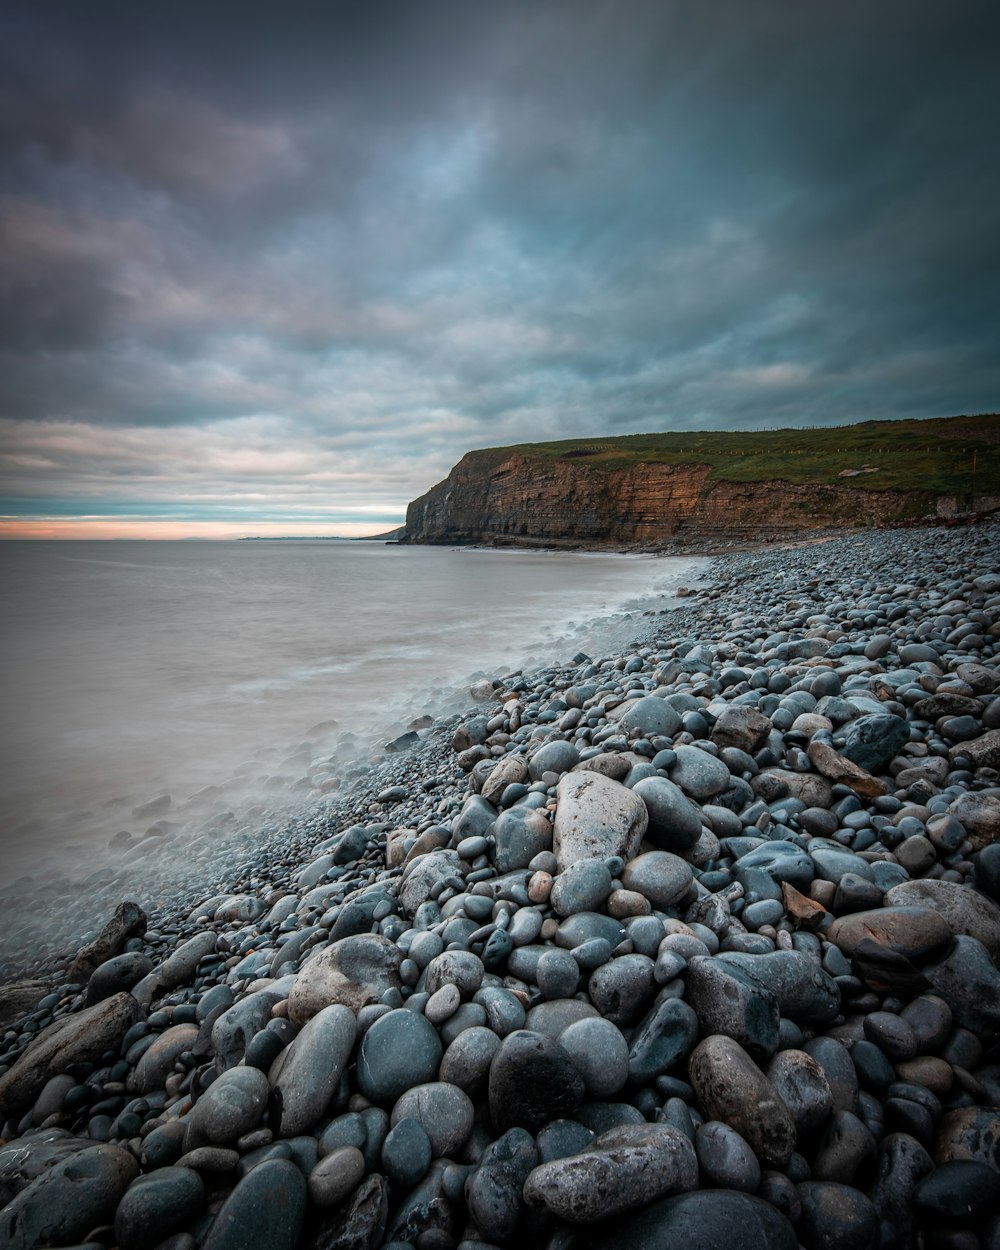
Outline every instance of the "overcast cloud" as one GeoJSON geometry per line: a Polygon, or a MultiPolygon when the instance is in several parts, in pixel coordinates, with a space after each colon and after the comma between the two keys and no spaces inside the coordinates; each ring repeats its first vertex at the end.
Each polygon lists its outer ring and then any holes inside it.
{"type": "Polygon", "coordinates": [[[392,3],[247,5],[43,2],[5,5],[0,36],[0,514],[25,518],[105,517],[228,523],[227,532],[354,532],[388,527],[469,448],[538,439],[686,428],[745,428],[996,410],[1000,386],[998,7],[990,2],[899,0],[835,4],[765,0],[392,3]]]}

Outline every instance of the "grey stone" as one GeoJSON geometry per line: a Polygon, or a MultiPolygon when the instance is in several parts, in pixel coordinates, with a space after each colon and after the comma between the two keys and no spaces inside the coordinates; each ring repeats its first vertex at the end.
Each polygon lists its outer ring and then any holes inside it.
{"type": "Polygon", "coordinates": [[[532,781],[539,781],[547,771],[559,775],[569,772],[580,760],[579,752],[572,743],[560,740],[553,740],[542,745],[531,757],[528,764],[528,771],[532,781]]]}
{"type": "Polygon", "coordinates": [[[560,870],[564,870],[577,860],[590,857],[620,856],[627,861],[635,856],[648,823],[647,807],[634,792],[598,773],[569,773],[562,777],[557,788],[557,808],[554,826],[553,847],[560,870]]]}
{"type": "Polygon", "coordinates": [[[300,1169],[288,1159],[273,1158],[264,1161],[247,1173],[238,1183],[224,1202],[202,1245],[202,1250],[244,1250],[251,1245],[256,1250],[296,1250],[306,1211],[307,1185],[300,1169]]]}
{"type": "Polygon", "coordinates": [[[654,736],[671,736],[681,730],[681,718],[677,711],[664,699],[654,695],[650,695],[627,701],[618,708],[614,709],[613,718],[626,734],[647,738],[654,736]]]}
{"type": "Polygon", "coordinates": [[[399,971],[402,955],[395,943],[377,934],[361,934],[348,937],[317,951],[307,959],[298,975],[288,999],[288,1015],[295,1023],[302,1024],[325,1007],[339,1004],[347,1006],[355,1013],[367,1004],[379,1002],[387,990],[401,988],[399,971]]]}
{"type": "Polygon", "coordinates": [[[620,1030],[609,1020],[597,1017],[579,1020],[571,1024],[559,1034],[558,1042],[584,1080],[586,1096],[594,1099],[611,1097],[623,1088],[629,1076],[629,1048],[620,1030]]]}
{"type": "Polygon", "coordinates": [[[923,880],[902,883],[890,889],[885,896],[886,907],[931,908],[942,917],[953,934],[973,937],[982,943],[994,959],[1000,959],[1000,906],[996,902],[968,886],[949,881],[933,880],[923,880]]]}
{"type": "Polygon", "coordinates": [[[191,1050],[199,1036],[199,1027],[194,1024],[179,1024],[166,1029],[144,1053],[138,1063],[132,1077],[133,1088],[140,1094],[147,1094],[163,1088],[167,1077],[173,1070],[178,1058],[184,1053],[191,1050]]]}
{"type": "Polygon", "coordinates": [[[715,756],[694,746],[681,745],[675,748],[676,760],[670,770],[670,778],[687,796],[702,800],[711,798],[725,790],[731,782],[731,776],[725,764],[715,756]]]}
{"type": "Polygon", "coordinates": [[[400,1009],[383,1016],[369,1028],[362,1039],[357,1058],[356,1077],[359,1091],[372,1101],[394,1103],[406,1090],[434,1080],[441,1062],[443,1049],[438,1033],[428,1019],[413,1011],[400,1009]]]}
{"type": "Polygon", "coordinates": [[[501,1133],[513,1127],[522,1127],[533,1133],[550,1121],[570,1115],[584,1099],[585,1084],[567,1052],[552,1038],[532,1030],[518,1030],[505,1038],[492,1063],[489,1079],[489,1107],[493,1125],[501,1133]]]}
{"type": "Polygon", "coordinates": [[[830,1023],[839,1013],[841,1004],[840,990],[835,980],[823,970],[818,960],[804,952],[796,950],[779,950],[758,955],[724,951],[719,957],[720,962],[740,968],[774,994],[781,1016],[799,1023],[812,1024],[830,1023]]]}
{"type": "Polygon", "coordinates": [[[316,1164],[309,1173],[307,1185],[309,1200],[320,1208],[333,1208],[344,1202],[364,1178],[366,1167],[365,1156],[357,1147],[345,1146],[333,1150],[316,1164]]]}
{"type": "Polygon", "coordinates": [[[594,911],[600,908],[611,892],[612,878],[604,859],[594,858],[583,858],[570,865],[555,878],[550,895],[550,904],[556,913],[563,917],[582,911],[594,911]]]}
{"type": "Polygon", "coordinates": [[[530,1134],[522,1128],[511,1128],[485,1150],[477,1168],[466,1181],[464,1193],[469,1212],[483,1236],[491,1244],[506,1245],[515,1239],[522,1226],[524,1209],[523,1188],[529,1175],[538,1162],[538,1151],[530,1134]]]}
{"type": "Polygon", "coordinates": [[[133,996],[144,1006],[149,1006],[157,997],[190,981],[202,959],[215,952],[218,938],[214,931],[208,930],[197,934],[177,947],[165,961],[155,968],[133,987],[133,996]]]}
{"type": "Polygon", "coordinates": [[[140,952],[129,952],[109,958],[97,968],[88,981],[85,999],[88,1006],[102,1001],[117,993],[129,990],[152,970],[153,965],[149,957],[140,952]]]}
{"type": "Polygon", "coordinates": [[[342,1003],[323,1008],[311,1017],[298,1035],[280,1055],[270,1073],[272,1127],[278,1136],[292,1137],[308,1131],[320,1120],[343,1074],[355,1042],[357,1025],[353,1011],[342,1003]]]}
{"type": "Polygon", "coordinates": [[[517,806],[501,813],[494,827],[496,868],[501,874],[526,868],[538,854],[551,849],[553,837],[553,827],[542,812],[535,809],[517,806]]]}
{"type": "Polygon", "coordinates": [[[625,1214],[667,1195],[694,1189],[698,1181],[697,1159],[690,1139],[669,1124],[623,1125],[601,1135],[579,1154],[540,1165],[528,1177],[524,1185],[524,1197],[530,1205],[542,1207],[557,1218],[576,1224],[589,1223],[625,1214]]]}
{"type": "Polygon", "coordinates": [[[621,878],[623,887],[641,894],[658,910],[666,910],[683,900],[690,890],[693,879],[693,872],[689,864],[678,856],[668,851],[658,850],[638,855],[626,865],[621,878]]]}
{"type": "Polygon", "coordinates": [[[417,1121],[427,1134],[435,1159],[444,1156],[453,1157],[462,1147],[472,1131],[475,1114],[473,1103],[464,1090],[442,1081],[415,1086],[402,1095],[393,1108],[390,1123],[393,1128],[404,1118],[411,1118],[417,1121]]]}
{"type": "Polygon", "coordinates": [[[797,1250],[799,1242],[792,1224],[775,1208],[760,1198],[735,1191],[708,1189],[683,1194],[651,1204],[629,1218],[615,1223],[592,1242],[593,1250],[662,1250],[667,1247],[682,1247],[686,1250],[717,1250],[721,1247],[737,1247],[741,1250],[797,1250]]]}
{"type": "Polygon", "coordinates": [[[910,730],[906,720],[898,716],[886,714],[863,716],[851,721],[846,728],[841,754],[849,760],[870,773],[884,771],[892,760],[909,740],[910,730]]]}
{"type": "Polygon", "coordinates": [[[233,1067],[241,1061],[251,1040],[270,1021],[272,1008],[286,996],[280,991],[266,989],[246,995],[216,1018],[211,1027],[211,1041],[214,1049],[224,1067],[233,1067]]]}
{"type": "Polygon", "coordinates": [[[717,1121],[710,1121],[698,1127],[694,1143],[703,1182],[718,1189],[755,1193],[760,1183],[761,1169],[754,1153],[743,1137],[727,1124],[717,1121]]]}
{"type": "Polygon", "coordinates": [[[8,1250],[33,1250],[46,1245],[68,1245],[81,1241],[90,1230],[111,1220],[122,1196],[139,1171],[139,1164],[129,1152],[116,1146],[100,1144],[69,1155],[37,1177],[0,1211],[0,1243],[8,1250]]]}
{"type": "Polygon", "coordinates": [[[778,1052],[767,1067],[766,1076],[792,1115],[800,1138],[807,1139],[816,1134],[828,1121],[834,1113],[833,1095],[826,1073],[820,1064],[803,1050],[788,1048],[778,1052]]]}
{"type": "Polygon", "coordinates": [[[668,998],[655,1004],[633,1032],[628,1050],[627,1063],[629,1081],[637,1086],[649,1083],[687,1057],[696,1044],[699,1034],[699,1023],[697,1015],[689,1003],[677,998],[668,998]]]}
{"type": "Polygon", "coordinates": [[[762,1165],[782,1169],[795,1149],[796,1127],[790,1111],[776,1090],[741,1046],[728,1036],[714,1035],[699,1043],[689,1061],[689,1079],[695,1091],[699,1108],[706,1119],[720,1120],[734,1128],[748,1143],[762,1165]]]}
{"type": "Polygon", "coordinates": [[[199,1215],[204,1203],[204,1185],[198,1173],[186,1168],[163,1167],[150,1174],[137,1177],[120,1201],[114,1219],[115,1234],[120,1250],[152,1250],[172,1235],[180,1232],[199,1215]]]}
{"type": "Polygon", "coordinates": [[[38,1034],[21,1056],[0,1079],[0,1120],[16,1114],[33,1101],[50,1078],[78,1063],[95,1063],[105,1051],[117,1049],[125,1032],[145,1016],[138,1002],[129,994],[123,992],[82,1011],[56,1021],[38,1034]]]}
{"type": "Polygon", "coordinates": [[[201,1096],[195,1104],[186,1122],[187,1127],[184,1149],[189,1150],[203,1144],[226,1145],[252,1130],[259,1122],[266,1106],[270,1090],[268,1079],[264,1073],[250,1067],[236,1067],[223,1072],[201,1096]]]}
{"type": "Polygon", "coordinates": [[[702,830],[701,817],[697,809],[674,782],[662,777],[650,777],[637,782],[632,792],[642,800],[647,813],[648,825],[646,832],[648,840],[664,851],[682,853],[694,846],[700,838],[702,830]]]}
{"type": "Polygon", "coordinates": [[[686,997],[696,1014],[702,1036],[721,1034],[733,1039],[755,1059],[765,1061],[778,1050],[780,1012],[775,994],[740,967],[712,957],[696,956],[687,961],[686,997]]]}
{"type": "Polygon", "coordinates": [[[819,1250],[865,1250],[877,1243],[878,1217],[873,1204],[863,1193],[849,1186],[830,1181],[806,1181],[797,1186],[802,1211],[799,1230],[804,1243],[819,1250]]]}

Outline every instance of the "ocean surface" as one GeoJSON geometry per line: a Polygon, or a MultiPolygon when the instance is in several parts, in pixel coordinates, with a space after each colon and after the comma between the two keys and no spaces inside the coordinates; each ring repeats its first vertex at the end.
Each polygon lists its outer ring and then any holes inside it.
{"type": "Polygon", "coordinates": [[[702,561],[692,559],[396,546],[381,542],[295,541],[231,542],[0,542],[2,709],[0,713],[0,889],[25,875],[75,877],[106,859],[113,838],[128,847],[156,829],[191,832],[222,808],[258,803],[304,802],[343,783],[346,760],[370,758],[371,746],[402,732],[413,719],[469,705],[469,682],[476,673],[495,675],[571,657],[581,650],[596,658],[644,631],[641,611],[671,605],[671,592],[696,576],[702,561]]]}

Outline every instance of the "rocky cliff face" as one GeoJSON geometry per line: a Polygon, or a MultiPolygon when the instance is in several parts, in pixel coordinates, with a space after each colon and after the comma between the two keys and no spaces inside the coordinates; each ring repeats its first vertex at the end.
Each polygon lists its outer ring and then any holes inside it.
{"type": "Polygon", "coordinates": [[[517,453],[502,461],[481,452],[468,453],[445,480],[409,505],[403,541],[432,543],[491,542],[599,545],[646,544],[692,540],[767,537],[793,531],[883,523],[935,512],[935,496],[926,493],[868,490],[839,485],[798,485],[778,480],[749,483],[710,480],[709,466],[644,463],[617,470],[595,471],[578,459],[538,460],[517,453]]]}

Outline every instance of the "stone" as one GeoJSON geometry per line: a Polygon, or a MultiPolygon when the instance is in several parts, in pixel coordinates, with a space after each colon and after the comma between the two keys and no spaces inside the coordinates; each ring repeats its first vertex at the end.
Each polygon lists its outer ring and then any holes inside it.
{"type": "Polygon", "coordinates": [[[462,861],[454,850],[441,849],[412,859],[407,863],[398,891],[398,900],[401,911],[408,917],[413,917],[420,906],[435,895],[450,876],[461,876],[462,861]]]}
{"type": "Polygon", "coordinates": [[[726,765],[715,756],[695,746],[680,745],[675,748],[676,759],[670,770],[670,779],[683,793],[691,798],[702,800],[709,799],[725,790],[730,785],[731,775],[726,765]]]}
{"type": "Polygon", "coordinates": [[[413,1118],[423,1128],[430,1142],[434,1158],[453,1157],[465,1143],[472,1131],[475,1114],[473,1103],[464,1091],[443,1081],[438,1081],[412,1087],[401,1096],[393,1108],[389,1122],[394,1129],[404,1118],[413,1118]]]}
{"type": "Polygon", "coordinates": [[[591,1241],[592,1250],[664,1250],[669,1247],[681,1247],[685,1250],[717,1250],[721,1247],[737,1247],[741,1250],[798,1250],[798,1238],[790,1221],[770,1204],[755,1196],[730,1190],[703,1189],[651,1203],[634,1215],[614,1222],[591,1241]]]}
{"type": "Polygon", "coordinates": [[[711,732],[711,740],[721,749],[732,747],[752,755],[764,744],[771,730],[771,721],[754,707],[736,705],[728,705],[717,717],[711,732]]]}
{"type": "Polygon", "coordinates": [[[514,1241],[523,1223],[524,1205],[523,1190],[526,1180],[539,1161],[537,1148],[530,1134],[522,1128],[512,1128],[487,1147],[476,1169],[466,1180],[464,1195],[469,1212],[483,1236],[490,1244],[505,1245],[514,1241]]]}
{"type": "Polygon", "coordinates": [[[493,1029],[482,1026],[473,1026],[464,1030],[449,1045],[440,1063],[438,1075],[441,1080],[459,1087],[471,1096],[478,1093],[485,1087],[492,1061],[501,1043],[501,1038],[493,1029]]]}
{"type": "Polygon", "coordinates": [[[468,951],[447,950],[432,959],[425,970],[422,987],[431,995],[446,985],[456,985],[464,1002],[471,999],[481,986],[485,975],[485,968],[478,956],[468,951]]]}
{"type": "Polygon", "coordinates": [[[876,1156],[876,1141],[869,1129],[858,1117],[847,1111],[836,1111],[830,1121],[813,1159],[811,1176],[818,1181],[831,1181],[844,1184],[853,1184],[858,1177],[865,1185],[876,1156]]]}
{"type": "Polygon", "coordinates": [[[302,1030],[280,1055],[270,1074],[272,1127],[277,1136],[293,1137],[308,1131],[321,1119],[338,1085],[354,1046],[357,1028],[354,1012],[344,1004],[335,1004],[320,1010],[309,1018],[302,1030]]]}
{"type": "Polygon", "coordinates": [[[829,744],[814,738],[809,744],[806,754],[815,769],[825,777],[836,784],[845,785],[866,798],[874,798],[885,794],[887,790],[886,784],[838,752],[829,744]]]}
{"type": "Polygon", "coordinates": [[[86,1005],[90,1006],[106,999],[117,993],[129,990],[152,970],[153,965],[149,957],[140,952],[127,952],[113,957],[103,962],[92,974],[87,984],[85,999],[86,1005]]]}
{"type": "Polygon", "coordinates": [[[539,781],[547,771],[559,775],[569,772],[580,760],[579,750],[568,741],[554,740],[543,744],[531,757],[528,763],[528,772],[532,781],[539,781]]]}
{"type": "Polygon", "coordinates": [[[747,1052],[735,1041],[727,1036],[713,1035],[702,1040],[692,1054],[688,1063],[689,1079],[695,1091],[699,1108],[706,1119],[719,1120],[730,1125],[746,1140],[762,1165],[782,1169],[795,1149],[796,1126],[789,1109],[747,1052]]]}
{"type": "Polygon", "coordinates": [[[251,1067],[238,1067],[222,1072],[196,1102],[186,1121],[187,1128],[184,1149],[189,1150],[203,1144],[226,1145],[249,1132],[258,1125],[268,1101],[270,1087],[266,1074],[251,1067]]]}
{"type": "Polygon", "coordinates": [[[114,1220],[115,1235],[120,1250],[152,1250],[168,1237],[181,1231],[200,1214],[204,1203],[204,1184],[198,1173],[188,1169],[167,1166],[135,1179],[119,1203],[114,1220]]]}
{"type": "Polygon", "coordinates": [[[526,868],[537,855],[552,848],[553,828],[542,811],[518,806],[501,812],[494,829],[496,867],[501,874],[526,868]]]}
{"type": "Polygon", "coordinates": [[[307,1184],[309,1200],[320,1208],[333,1208],[344,1202],[364,1178],[366,1168],[365,1157],[359,1148],[348,1146],[336,1148],[319,1161],[309,1174],[307,1184]]]}
{"type": "Polygon", "coordinates": [[[808,1250],[868,1250],[877,1243],[878,1215],[871,1201],[862,1192],[843,1184],[826,1181],[806,1181],[797,1186],[802,1212],[799,1227],[800,1236],[808,1250]]]}
{"type": "Polygon", "coordinates": [[[934,992],[948,1003],[958,1024],[978,1034],[986,1034],[1000,1027],[1000,974],[987,949],[976,938],[960,935],[954,938],[951,946],[945,956],[936,962],[924,965],[922,971],[934,992]]]}
{"type": "MultiPolygon", "coordinates": [[[[835,919],[826,932],[827,939],[849,956],[853,956],[860,942],[868,939],[890,948],[909,960],[921,960],[939,951],[951,940],[951,928],[939,912],[924,905],[897,905],[893,903],[878,909],[852,913],[835,919]]],[[[894,887],[889,893],[897,898],[894,887]]]]}
{"type": "Polygon", "coordinates": [[[378,934],[369,933],[350,936],[316,951],[305,962],[288,997],[288,1016],[294,1023],[303,1024],[323,1008],[338,1004],[346,1006],[355,1014],[366,1004],[379,1002],[388,990],[402,988],[399,970],[402,954],[396,944],[378,934]]]}
{"type": "Polygon", "coordinates": [[[132,1086],[140,1094],[146,1094],[164,1088],[164,1084],[181,1055],[191,1050],[199,1036],[199,1027],[194,1024],[178,1024],[165,1030],[143,1054],[132,1076],[132,1086]]]}
{"type": "Polygon", "coordinates": [[[490,1070],[488,1091],[490,1114],[495,1129],[502,1133],[513,1127],[522,1127],[533,1133],[550,1121],[571,1115],[584,1099],[585,1083],[566,1051],[552,1038],[532,1030],[518,1030],[506,1036],[494,1059],[490,1070]]]}
{"type": "Polygon", "coordinates": [[[686,980],[686,998],[697,1015],[699,1030],[703,1036],[717,1034],[733,1039],[754,1059],[765,1061],[778,1050],[780,1014],[776,997],[769,989],[741,968],[711,957],[696,956],[688,960],[686,980]]]}
{"type": "Polygon", "coordinates": [[[995,1171],[1000,1173],[1000,1108],[972,1106],[956,1109],[945,1113],[938,1124],[933,1153],[934,1161],[937,1165],[956,1160],[972,1160],[988,1164],[995,1171]]]}
{"type": "Polygon", "coordinates": [[[407,1089],[435,1080],[444,1050],[437,1032],[430,1020],[414,1011],[399,1009],[380,1017],[365,1033],[358,1051],[356,1074],[358,1089],[364,1096],[377,1103],[394,1103],[407,1089]]]}
{"type": "Polygon", "coordinates": [[[909,724],[904,718],[887,713],[859,717],[847,724],[841,751],[843,757],[869,773],[884,771],[892,760],[909,740],[910,734],[909,724]]]}
{"type": "Polygon", "coordinates": [[[659,777],[649,777],[636,782],[633,791],[642,801],[646,809],[648,825],[646,832],[649,841],[664,851],[680,853],[687,851],[697,843],[702,833],[701,817],[696,807],[673,781],[659,777]]]}
{"type": "Polygon", "coordinates": [[[797,1023],[812,1025],[830,1023],[840,1013],[841,995],[836,982],[811,955],[799,950],[779,950],[755,955],[725,951],[718,957],[721,963],[741,969],[774,995],[780,1015],[797,1023]]]}
{"type": "Polygon", "coordinates": [[[584,1080],[586,1096],[591,1099],[610,1098],[623,1088],[629,1076],[629,1048],[620,1030],[609,1020],[601,1018],[588,1018],[572,1023],[559,1034],[558,1042],[584,1080]]]}
{"type": "Polygon", "coordinates": [[[131,938],[141,936],[147,931],[147,915],[136,902],[124,901],[119,904],[111,918],[92,941],[79,950],[66,972],[66,981],[86,983],[99,966],[123,951],[125,945],[131,938]]]}
{"type": "Polygon", "coordinates": [[[550,901],[554,911],[562,917],[584,911],[596,911],[603,905],[611,892],[612,878],[604,859],[584,858],[576,861],[555,877],[550,894],[550,901]]]}
{"type": "Polygon", "coordinates": [[[642,853],[627,863],[621,877],[622,884],[627,890],[639,893],[657,910],[666,910],[686,897],[691,888],[694,875],[691,866],[677,855],[668,851],[659,850],[642,853]]]}
{"type": "Polygon", "coordinates": [[[251,1041],[268,1024],[274,1006],[286,996],[283,992],[265,989],[247,995],[220,1014],[211,1026],[211,1041],[222,1068],[232,1067],[241,1062],[251,1041]]]}
{"type": "Polygon", "coordinates": [[[207,930],[196,934],[176,948],[165,961],[155,968],[133,987],[132,994],[142,1006],[149,1006],[156,998],[191,980],[201,960],[215,952],[218,938],[214,930],[207,930]]]}
{"type": "Polygon", "coordinates": [[[120,1199],[139,1171],[139,1164],[128,1151],[113,1145],[98,1144],[65,1157],[31,1181],[0,1212],[0,1244],[7,1250],[31,1250],[48,1245],[69,1245],[81,1241],[94,1227],[111,1222],[120,1199]]]}
{"type": "Polygon", "coordinates": [[[1000,729],[994,729],[970,741],[960,742],[949,750],[949,757],[963,756],[969,759],[974,770],[986,768],[995,770],[1000,769],[1000,729]]]}
{"type": "Polygon", "coordinates": [[[679,998],[667,998],[657,1002],[634,1030],[627,1052],[627,1076],[632,1084],[640,1086],[650,1083],[686,1058],[694,1048],[699,1036],[699,1019],[690,1004],[679,998]]]}
{"type": "Polygon", "coordinates": [[[257,1165],[240,1180],[226,1199],[202,1244],[202,1250],[244,1250],[251,1245],[256,1250],[296,1250],[305,1216],[307,1193],[307,1181],[295,1163],[283,1158],[271,1158],[257,1165]]]}
{"type": "Polygon", "coordinates": [[[644,1014],[655,987],[653,959],[641,954],[631,953],[613,959],[595,970],[591,975],[588,985],[588,993],[592,1003],[599,1013],[619,1027],[632,1024],[644,1014]]]}
{"type": "Polygon", "coordinates": [[[801,891],[808,891],[815,874],[814,864],[809,854],[796,844],[778,839],[764,843],[739,856],[735,865],[734,874],[739,881],[741,872],[748,870],[761,870],[777,883],[788,883],[801,891]]]}
{"type": "Polygon", "coordinates": [[[509,784],[523,784],[528,778],[528,762],[524,756],[510,753],[494,765],[480,792],[484,800],[496,807],[500,797],[509,784]]]}
{"type": "Polygon", "coordinates": [[[965,791],[949,805],[947,812],[963,826],[972,844],[973,851],[978,851],[1000,840],[1000,798],[993,794],[965,791]]]}
{"type": "Polygon", "coordinates": [[[918,1214],[931,1220],[964,1225],[975,1223],[1000,1209],[1000,1174],[985,1163],[972,1160],[953,1160],[938,1166],[917,1184],[912,1198],[918,1214]]]}
{"type": "Polygon", "coordinates": [[[931,908],[942,917],[953,934],[973,937],[982,943],[994,959],[1000,959],[1000,905],[970,887],[953,882],[938,880],[909,881],[893,887],[885,895],[885,906],[890,907],[910,907],[931,908]]]}
{"type": "Polygon", "coordinates": [[[600,1135],[579,1154],[540,1165],[531,1172],[524,1185],[524,1196],[529,1205],[543,1208],[551,1215],[574,1224],[586,1224],[623,1215],[667,1195],[697,1188],[698,1166],[693,1145],[685,1135],[669,1124],[622,1125],[600,1135]]]}
{"type": "Polygon", "coordinates": [[[664,699],[654,695],[650,695],[627,701],[614,710],[612,717],[626,734],[644,738],[656,736],[672,736],[681,729],[681,717],[671,704],[664,699]]]}
{"type": "Polygon", "coordinates": [[[596,772],[568,773],[560,779],[557,789],[557,807],[554,825],[553,848],[561,872],[581,858],[619,856],[628,861],[635,856],[648,823],[647,809],[641,798],[624,786],[596,772]]]}
{"type": "Polygon", "coordinates": [[[694,1142],[703,1184],[719,1189],[755,1193],[762,1179],[760,1166],[752,1150],[744,1139],[728,1125],[717,1121],[709,1121],[698,1128],[694,1142]]]}
{"type": "Polygon", "coordinates": [[[890,1133],[879,1143],[876,1180],[870,1192],[872,1202],[881,1221],[895,1230],[900,1239],[913,1238],[916,1231],[916,1219],[913,1207],[913,1194],[917,1185],[933,1168],[933,1161],[923,1146],[913,1137],[905,1133],[890,1133]]]}
{"type": "Polygon", "coordinates": [[[0,1122],[21,1111],[33,1102],[49,1079],[79,1063],[95,1063],[105,1051],[117,1050],[126,1031],[145,1017],[138,1002],[128,993],[123,992],[82,1011],[59,1019],[38,1034],[21,1056],[0,1079],[0,1122]]]}
{"type": "Polygon", "coordinates": [[[382,1243],[388,1216],[388,1186],[384,1177],[376,1173],[364,1179],[342,1204],[322,1212],[311,1223],[300,1244],[303,1250],[376,1250],[382,1243]]]}
{"type": "Polygon", "coordinates": [[[808,1140],[824,1127],[834,1113],[833,1094],[826,1074],[820,1064],[804,1051],[792,1048],[778,1051],[767,1067],[766,1076],[794,1118],[799,1139],[808,1140]]]}

